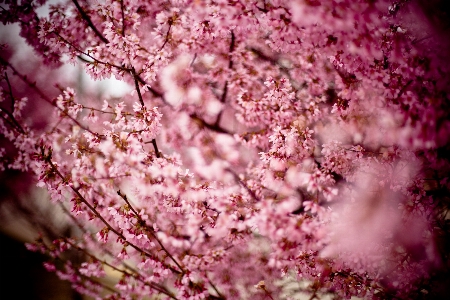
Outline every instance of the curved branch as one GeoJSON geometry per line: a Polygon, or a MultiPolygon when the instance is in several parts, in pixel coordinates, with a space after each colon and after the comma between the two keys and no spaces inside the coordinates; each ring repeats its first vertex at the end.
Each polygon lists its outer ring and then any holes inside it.
{"type": "Polygon", "coordinates": [[[77,0],[72,0],[80,14],[83,19],[84,20],[85,20],[87,24],[102,41],[107,44],[109,43],[109,40],[106,39],[95,26],[89,16],[83,9],[80,5],[77,0]]]}
{"type": "MultiPolygon", "coordinates": [[[[128,245],[135,249],[135,250],[152,259],[157,260],[152,254],[144,250],[132,243],[127,241],[127,240],[123,234],[109,224],[91,204],[81,194],[78,190],[72,186],[68,185],[72,191],[76,194],[82,203],[84,203],[95,216],[103,222],[108,229],[110,231],[117,235],[123,241],[128,243],[128,245]]],[[[67,182],[66,178],[64,177],[51,160],[51,157],[46,157],[46,161],[50,166],[53,172],[65,183],[67,182]]],[[[180,272],[172,267],[168,266],[161,262],[167,269],[169,269],[175,273],[179,274],[180,272]]]]}
{"type": "Polygon", "coordinates": [[[109,263],[105,260],[100,259],[83,248],[73,243],[68,239],[64,237],[64,241],[69,244],[74,248],[82,252],[90,258],[103,264],[118,272],[119,272],[125,275],[133,277],[140,281],[145,285],[149,286],[149,287],[154,289],[159,292],[168,296],[173,299],[177,299],[173,294],[168,291],[166,287],[159,285],[159,284],[152,281],[149,282],[145,280],[145,279],[142,274],[136,273],[130,273],[125,270],[123,270],[109,263]]]}
{"type": "Polygon", "coordinates": [[[157,241],[161,248],[177,266],[183,274],[185,273],[184,269],[181,266],[177,261],[165,247],[156,235],[154,231],[146,223],[137,212],[133,207],[124,193],[123,195],[119,189],[117,193],[126,203],[128,206],[132,211],[137,219],[138,219],[139,223],[143,225],[147,232],[149,232],[152,237],[157,241]]]}
{"type": "Polygon", "coordinates": [[[27,77],[27,76],[22,74],[14,67],[8,62],[2,58],[0,56],[0,63],[1,63],[7,66],[12,70],[14,75],[16,75],[23,81],[31,88],[45,101],[56,108],[67,117],[70,119],[78,126],[82,129],[87,131],[98,138],[102,139],[105,138],[101,135],[92,131],[87,127],[83,125],[77,120],[65,112],[64,110],[57,106],[55,102],[53,101],[46,95],[37,87],[36,82],[31,82],[27,77]]]}

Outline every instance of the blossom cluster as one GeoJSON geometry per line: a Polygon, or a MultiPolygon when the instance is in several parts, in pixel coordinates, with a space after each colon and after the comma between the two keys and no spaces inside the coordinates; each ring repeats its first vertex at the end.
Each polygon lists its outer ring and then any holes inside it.
{"type": "Polygon", "coordinates": [[[49,15],[40,17],[36,10],[47,1],[7,2],[0,13],[3,24],[19,23],[21,34],[49,68],[65,63],[79,63],[94,80],[113,77],[132,86],[134,91],[120,98],[97,99],[93,93],[80,94],[75,85],[62,86],[53,78],[61,93],[50,97],[43,86],[50,83],[31,79],[39,74],[24,74],[9,59],[0,57],[1,72],[0,133],[11,146],[1,150],[2,168],[17,169],[35,175],[35,185],[46,189],[53,204],[63,208],[72,236],[41,236],[27,248],[49,255],[44,268],[71,282],[75,290],[95,298],[114,299],[139,299],[153,295],[169,299],[272,299],[289,298],[278,283],[290,276],[307,285],[300,290],[317,297],[322,293],[332,293],[338,298],[362,297],[375,299],[412,298],[421,293],[434,293],[433,274],[447,272],[447,250],[437,241],[448,236],[449,142],[449,65],[442,62],[440,43],[424,45],[408,19],[418,9],[412,1],[300,1],[269,0],[227,1],[92,1],[71,0],[48,5],[49,15]],[[45,128],[36,127],[36,121],[27,111],[26,102],[45,102],[52,107],[45,128]],[[25,98],[16,97],[15,81],[25,85],[29,91],[25,98]],[[103,279],[112,273],[119,277],[112,285],[103,279]],[[84,261],[70,260],[73,252],[80,253],[84,261]]]}

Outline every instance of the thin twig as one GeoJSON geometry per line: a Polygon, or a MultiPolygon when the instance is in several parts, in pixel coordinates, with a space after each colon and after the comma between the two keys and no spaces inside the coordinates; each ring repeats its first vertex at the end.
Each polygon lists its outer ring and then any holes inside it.
{"type": "MultiPolygon", "coordinates": [[[[80,271],[76,268],[72,268],[76,275],[83,279],[84,280],[77,280],[78,283],[82,285],[86,282],[84,281],[89,281],[96,284],[109,291],[116,294],[121,294],[113,288],[108,286],[105,284],[90,277],[80,273],[80,271]]],[[[42,246],[44,246],[52,260],[58,260],[64,264],[68,262],[63,260],[60,256],[57,256],[53,255],[54,249],[48,246],[42,241],[41,242],[42,246]]],[[[70,242],[69,243],[68,239],[64,238],[65,241],[72,245],[74,244],[70,242]]],[[[88,289],[87,285],[85,287],[88,289]]]]}
{"type": "Polygon", "coordinates": [[[11,99],[11,112],[13,113],[15,109],[15,99],[12,92],[12,88],[6,71],[4,74],[6,82],[7,82],[9,94],[11,99]]]}
{"type": "MultiPolygon", "coordinates": [[[[82,109],[86,109],[88,110],[95,111],[106,114],[114,114],[112,115],[116,114],[115,112],[103,111],[103,110],[92,107],[87,107],[89,106],[82,105],[82,109]]],[[[121,113],[124,115],[126,115],[131,116],[132,114],[124,112],[121,113]]]]}
{"type": "MultiPolygon", "coordinates": [[[[137,251],[145,255],[146,256],[156,260],[156,259],[153,255],[137,246],[130,242],[128,242],[124,235],[117,230],[108,223],[100,214],[81,194],[78,190],[72,186],[68,185],[73,192],[78,196],[79,200],[87,206],[94,214],[98,218],[104,223],[107,228],[115,234],[122,240],[137,251]]],[[[45,160],[50,166],[53,172],[55,172],[61,179],[66,184],[66,179],[60,172],[52,161],[50,157],[45,160]]],[[[178,274],[181,272],[169,266],[163,265],[167,268],[178,274]]]]}
{"type": "Polygon", "coordinates": [[[149,91],[156,97],[161,99],[166,105],[167,103],[165,99],[164,100],[164,95],[163,93],[156,90],[149,86],[140,76],[136,74],[137,78],[142,85],[146,85],[148,90],[149,91]]]}
{"type": "Polygon", "coordinates": [[[5,117],[4,115],[0,115],[1,118],[10,124],[12,128],[17,130],[18,131],[22,134],[25,134],[25,131],[13,116],[11,113],[4,109],[3,110],[0,106],[0,111],[7,115],[10,118],[5,117]]]}
{"type": "MultiPolygon", "coordinates": [[[[229,50],[229,58],[228,69],[232,71],[233,65],[232,53],[234,52],[236,40],[235,36],[233,31],[231,29],[231,38],[229,50]]],[[[220,99],[221,103],[225,103],[228,91],[228,80],[226,80],[224,84],[222,95],[220,99]]],[[[223,110],[221,110],[218,115],[215,123],[215,127],[220,125],[221,117],[222,119],[223,110]]]]}
{"type": "MultiPolygon", "coordinates": [[[[220,98],[221,103],[225,103],[228,89],[228,81],[225,81],[225,82],[222,94],[221,99],[220,98]]],[[[218,123],[217,120],[216,123],[218,123]]],[[[219,117],[218,120],[220,119],[219,117]]]]}
{"type": "Polygon", "coordinates": [[[152,228],[147,225],[145,221],[141,217],[133,207],[129,201],[126,195],[120,192],[122,191],[118,190],[117,193],[126,203],[128,206],[132,211],[138,220],[140,224],[144,225],[146,230],[148,231],[153,238],[157,241],[161,248],[177,266],[183,274],[184,273],[185,273],[184,269],[181,266],[177,261],[165,247],[156,235],[156,234],[152,228]]]}
{"type": "Polygon", "coordinates": [[[77,52],[86,56],[93,60],[94,61],[89,61],[84,58],[80,55],[76,56],[81,60],[85,62],[91,64],[94,62],[105,65],[107,66],[116,68],[122,71],[130,71],[130,69],[109,63],[101,61],[97,59],[88,53],[85,53],[85,52],[74,45],[65,38],[58,33],[58,32],[53,31],[49,33],[52,33],[62,40],[66,44],[71,47],[77,52]]]}
{"type": "MultiPolygon", "coordinates": [[[[144,106],[145,108],[142,95],[140,90],[139,83],[139,78],[133,66],[132,68],[132,73],[135,85],[135,88],[138,94],[139,101],[141,105],[144,109],[144,106]]],[[[161,155],[158,149],[158,147],[155,139],[151,139],[153,140],[151,141],[154,148],[156,157],[160,159],[161,155]]]]}
{"type": "Polygon", "coordinates": [[[425,40],[429,39],[433,37],[433,35],[426,35],[425,37],[418,39],[416,39],[412,40],[411,44],[414,45],[419,43],[425,40]]]}
{"type": "Polygon", "coordinates": [[[15,99],[13,94],[11,85],[9,81],[7,73],[5,71],[4,77],[7,83],[8,88],[8,92],[11,99],[11,105],[12,107],[11,112],[7,111],[7,110],[0,107],[0,111],[2,111],[8,117],[6,117],[2,115],[0,116],[7,122],[15,129],[21,133],[24,134],[25,132],[23,128],[15,118],[13,114],[15,108],[14,107],[15,99]]]}
{"type": "Polygon", "coordinates": [[[226,171],[230,172],[234,177],[237,182],[244,187],[251,196],[256,202],[259,202],[260,200],[257,196],[254,191],[249,188],[246,183],[242,181],[239,177],[232,169],[228,168],[227,167],[226,171]]]}
{"type": "Polygon", "coordinates": [[[124,38],[125,34],[126,26],[125,21],[124,4],[124,0],[122,0],[120,1],[121,5],[121,9],[122,23],[122,28],[121,33],[124,38]]]}
{"type": "Polygon", "coordinates": [[[116,294],[120,295],[120,292],[115,290],[114,288],[110,287],[107,285],[99,281],[87,276],[82,274],[78,272],[77,271],[77,275],[89,281],[97,284],[101,286],[105,289],[108,290],[113,293],[116,294]]]}
{"type": "Polygon", "coordinates": [[[105,138],[101,135],[92,131],[87,127],[83,125],[77,120],[65,112],[62,108],[58,107],[54,101],[53,101],[47,96],[37,87],[36,82],[31,82],[27,77],[27,76],[22,74],[14,67],[8,62],[2,58],[0,56],[0,62],[4,64],[10,68],[14,72],[12,73],[16,75],[30,87],[45,101],[56,108],[61,112],[65,115],[64,116],[69,118],[70,119],[78,126],[82,129],[87,131],[98,138],[102,139],[105,138]]]}
{"type": "Polygon", "coordinates": [[[190,67],[192,67],[195,62],[197,57],[197,53],[195,53],[193,58],[190,64],[190,67]]]}
{"type": "Polygon", "coordinates": [[[256,48],[252,47],[245,48],[250,51],[254,54],[260,59],[266,61],[279,68],[280,72],[284,74],[290,82],[292,87],[296,90],[298,89],[296,82],[295,82],[290,73],[289,69],[285,66],[283,66],[278,57],[272,57],[268,55],[267,55],[260,50],[256,48]]]}
{"type": "Polygon", "coordinates": [[[145,107],[143,100],[143,99],[139,86],[139,84],[135,69],[133,66],[131,70],[135,85],[135,89],[136,89],[138,95],[139,101],[142,107],[145,107]]]}
{"type": "MultiPolygon", "coordinates": [[[[62,208],[64,213],[69,216],[72,220],[83,233],[88,234],[90,235],[94,242],[98,243],[93,234],[86,229],[79,221],[79,220],[74,217],[65,207],[61,202],[60,204],[61,208],[62,208]]],[[[124,268],[128,269],[131,273],[136,274],[139,278],[143,278],[143,275],[137,270],[122,261],[121,263],[124,268]]],[[[111,253],[108,249],[102,248],[102,250],[104,253],[112,258],[113,258],[117,257],[111,253]]],[[[150,282],[152,284],[160,288],[160,289],[167,290],[165,287],[154,282],[150,282]]],[[[121,270],[116,267],[110,266],[118,271],[132,275],[124,270],[121,270]]],[[[90,256],[91,254],[87,252],[85,253],[90,256]]],[[[148,283],[144,280],[144,285],[148,283]]],[[[81,247],[75,246],[75,247],[82,249],[81,247]]],[[[71,244],[73,244],[68,241],[67,242],[71,244]]],[[[82,250],[86,251],[85,249],[82,250]]]]}
{"type": "Polygon", "coordinates": [[[109,42],[99,31],[95,26],[89,16],[83,9],[80,5],[77,0],[72,0],[72,1],[75,5],[81,16],[87,23],[88,25],[94,32],[104,43],[108,44],[109,42]]]}
{"type": "Polygon", "coordinates": [[[219,299],[226,299],[219,291],[216,286],[212,283],[208,276],[206,276],[207,279],[209,283],[214,290],[217,294],[219,299]]]}
{"type": "MultiPolygon", "coordinates": [[[[198,123],[199,123],[204,127],[216,132],[221,133],[232,135],[234,133],[232,133],[221,127],[217,124],[210,124],[206,122],[206,121],[199,117],[195,114],[190,114],[189,117],[198,123]]],[[[165,100],[164,95],[163,93],[156,90],[150,87],[140,76],[136,74],[137,78],[137,79],[141,84],[146,85],[148,90],[156,97],[162,99],[163,103],[169,105],[167,101],[165,100]]]]}
{"type": "Polygon", "coordinates": [[[400,98],[406,91],[406,90],[413,81],[412,79],[408,81],[401,89],[398,94],[394,99],[393,101],[395,105],[397,103],[400,98]]]}
{"type": "Polygon", "coordinates": [[[82,53],[76,57],[86,64],[91,64],[96,63],[108,66],[109,67],[113,67],[118,69],[122,71],[127,71],[127,72],[131,71],[131,69],[116,65],[108,62],[104,62],[97,59],[91,55],[87,53],[86,53],[79,49],[57,33],[53,33],[56,35],[63,41],[73,48],[77,51],[77,52],[82,53]],[[81,56],[81,54],[86,56],[93,60],[94,61],[90,61],[85,58],[81,56]]]}
{"type": "Polygon", "coordinates": [[[144,276],[138,273],[133,274],[119,268],[109,263],[105,260],[100,259],[83,248],[73,243],[68,239],[64,238],[65,242],[69,244],[74,248],[82,252],[93,260],[101,263],[107,266],[116,271],[128,276],[136,278],[144,284],[168,296],[173,299],[177,299],[174,295],[169,292],[165,287],[158,284],[152,281],[149,282],[144,279],[144,276]]]}
{"type": "Polygon", "coordinates": [[[167,42],[168,42],[169,36],[173,22],[172,19],[169,19],[169,27],[167,31],[165,39],[163,44],[159,50],[160,51],[164,48],[167,42]]]}

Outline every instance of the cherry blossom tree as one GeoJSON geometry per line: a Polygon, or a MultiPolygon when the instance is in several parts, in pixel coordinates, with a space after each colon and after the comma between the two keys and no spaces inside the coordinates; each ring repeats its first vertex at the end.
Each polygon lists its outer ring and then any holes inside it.
{"type": "Polygon", "coordinates": [[[2,1],[0,14],[3,24],[19,24],[20,34],[40,58],[42,66],[29,73],[9,59],[10,45],[2,44],[0,130],[3,137],[2,169],[19,170],[34,178],[32,183],[47,190],[50,201],[66,213],[67,222],[74,229],[70,235],[51,236],[44,232],[27,248],[49,255],[45,267],[73,285],[78,292],[100,299],[296,299],[297,292],[308,293],[311,300],[329,292],[336,298],[405,299],[441,295],[441,284],[448,274],[450,117],[448,46],[445,37],[445,9],[432,20],[422,1],[274,0],[110,0],[94,1],[72,0],[53,2],[25,0],[2,1]],[[91,92],[80,97],[75,85],[51,76],[44,80],[42,74],[63,64],[80,64],[94,81],[114,77],[130,85],[134,90],[120,99],[109,97],[99,100],[91,92]],[[107,273],[120,274],[116,283],[106,284],[107,273]],[[49,14],[43,17],[36,11],[45,4],[49,14]],[[83,261],[72,259],[70,253],[80,253],[83,261]],[[54,96],[48,88],[57,86],[59,92],[54,96]],[[297,282],[295,289],[288,289],[288,282],[297,282]]]}

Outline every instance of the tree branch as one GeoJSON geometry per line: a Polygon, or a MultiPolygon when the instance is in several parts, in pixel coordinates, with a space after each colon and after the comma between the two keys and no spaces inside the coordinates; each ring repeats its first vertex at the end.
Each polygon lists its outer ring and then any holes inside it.
{"type": "MultiPolygon", "coordinates": [[[[206,121],[199,117],[194,113],[189,115],[189,117],[204,127],[216,132],[221,133],[232,135],[232,133],[221,127],[217,124],[210,124],[206,122],[206,121]]],[[[137,78],[137,79],[141,84],[146,85],[148,89],[155,97],[160,98],[163,102],[165,104],[169,105],[165,99],[164,94],[150,87],[140,76],[136,74],[137,78]]]]}
{"type": "Polygon", "coordinates": [[[157,241],[161,248],[177,266],[183,274],[185,273],[184,269],[181,266],[177,261],[165,247],[156,235],[156,234],[153,229],[146,224],[146,223],[136,211],[128,200],[127,196],[124,193],[123,195],[119,189],[117,193],[126,203],[128,206],[132,211],[137,219],[138,219],[139,223],[143,225],[147,232],[157,241]]]}
{"type": "Polygon", "coordinates": [[[125,35],[126,26],[125,21],[124,4],[124,0],[122,0],[120,1],[121,7],[122,24],[122,28],[121,33],[124,38],[125,35]]]}
{"type": "Polygon", "coordinates": [[[31,82],[27,77],[27,76],[20,73],[8,62],[2,58],[0,56],[0,62],[4,64],[10,68],[13,72],[14,75],[16,75],[23,81],[31,88],[45,101],[54,107],[64,114],[64,116],[69,118],[70,119],[78,126],[82,129],[87,131],[93,135],[100,139],[104,139],[105,138],[101,135],[92,131],[87,127],[83,125],[77,120],[65,112],[64,110],[57,106],[55,102],[53,101],[46,95],[37,87],[36,82],[31,82]]]}
{"type": "Polygon", "coordinates": [[[4,109],[3,110],[0,106],[0,111],[4,113],[7,117],[6,117],[3,115],[0,116],[0,117],[8,123],[14,129],[18,131],[22,134],[25,134],[25,131],[13,116],[11,113],[4,109]],[[8,117],[10,118],[7,118],[8,117]]]}
{"type": "Polygon", "coordinates": [[[89,16],[83,9],[80,5],[77,0],[72,0],[72,1],[75,5],[81,16],[86,22],[87,24],[102,41],[106,44],[110,43],[109,42],[99,31],[95,26],[89,16]]]}
{"type": "Polygon", "coordinates": [[[169,27],[167,31],[165,39],[163,44],[160,48],[159,51],[161,51],[165,46],[168,41],[169,37],[169,36],[173,22],[173,21],[170,17],[168,24],[169,22],[169,27]]]}
{"type": "Polygon", "coordinates": [[[12,88],[8,77],[7,72],[4,73],[5,80],[7,84],[10,98],[11,98],[11,112],[13,113],[15,109],[14,104],[15,106],[15,99],[12,92],[12,88]]]}
{"type": "Polygon", "coordinates": [[[159,152],[158,147],[156,141],[156,139],[152,139],[151,142],[154,148],[155,154],[156,152],[156,157],[159,158],[161,157],[161,153],[159,152]]]}
{"type": "Polygon", "coordinates": [[[139,100],[140,103],[143,108],[145,107],[143,100],[143,99],[139,86],[139,84],[135,69],[132,66],[131,70],[133,77],[135,85],[135,88],[137,92],[139,100]]]}
{"type": "Polygon", "coordinates": [[[5,71],[4,76],[6,83],[7,81],[8,91],[9,95],[11,99],[11,103],[12,109],[11,107],[11,112],[8,112],[7,110],[0,107],[0,111],[4,113],[7,117],[1,114],[1,118],[5,120],[8,123],[15,129],[21,133],[24,134],[25,132],[21,125],[19,123],[15,118],[13,114],[15,107],[14,108],[15,100],[14,96],[13,94],[11,85],[9,81],[7,73],[5,71]]]}
{"type": "Polygon", "coordinates": [[[95,261],[97,261],[111,268],[116,271],[128,276],[133,277],[140,281],[145,285],[149,286],[151,288],[155,289],[155,290],[168,296],[173,299],[177,299],[174,295],[167,290],[168,289],[163,286],[159,285],[159,284],[152,281],[148,282],[149,281],[145,280],[144,276],[139,273],[130,273],[125,270],[123,270],[109,263],[105,260],[102,260],[98,258],[94,255],[89,252],[85,249],[73,243],[68,239],[64,237],[64,241],[69,244],[74,248],[81,252],[82,252],[90,258],[95,261]]]}
{"type": "MultiPolygon", "coordinates": [[[[142,95],[140,91],[139,82],[139,76],[137,75],[135,70],[133,66],[132,69],[132,73],[135,85],[135,88],[138,94],[139,101],[141,105],[144,109],[144,106],[145,108],[142,95]]],[[[161,155],[158,149],[157,142],[156,144],[156,139],[152,139],[151,143],[153,145],[156,157],[160,159],[161,155]]],[[[143,81],[142,78],[141,80],[143,81]]]]}
{"type": "Polygon", "coordinates": [[[241,180],[238,175],[232,169],[228,168],[227,167],[226,171],[230,172],[234,177],[237,182],[247,190],[247,191],[250,195],[256,202],[260,202],[260,200],[257,196],[254,191],[249,188],[246,183],[241,180]]]}
{"type": "MultiPolygon", "coordinates": [[[[147,281],[145,280],[143,275],[137,270],[122,261],[121,263],[124,268],[129,270],[132,274],[118,268],[107,264],[112,268],[120,272],[125,273],[128,275],[133,276],[133,274],[137,275],[140,281],[147,285],[148,285],[147,281]]],[[[66,208],[61,202],[60,206],[65,214],[69,216],[73,222],[77,225],[84,234],[89,234],[94,242],[99,243],[95,238],[92,233],[87,230],[66,208]]],[[[149,283],[160,289],[167,291],[169,298],[171,294],[167,289],[167,288],[155,282],[149,283]]],[[[116,256],[111,253],[108,249],[101,248],[104,253],[112,258],[116,259],[116,256]]],[[[87,250],[75,245],[72,246],[82,249],[89,256],[93,255],[86,251],[87,250]]],[[[67,243],[72,244],[69,240],[65,239],[67,243]]],[[[95,258],[96,259],[100,261],[99,259],[95,258]]],[[[173,299],[177,298],[172,297],[173,299]]],[[[160,291],[163,293],[165,292],[160,291]]]]}
{"type": "Polygon", "coordinates": [[[216,132],[221,133],[227,134],[231,135],[232,133],[221,127],[216,124],[210,124],[201,118],[200,118],[194,113],[189,115],[190,117],[191,118],[202,126],[216,132]]]}
{"type": "MultiPolygon", "coordinates": [[[[232,71],[233,65],[233,63],[232,54],[235,48],[235,37],[234,32],[235,31],[231,30],[231,40],[229,50],[229,58],[228,69],[232,71]]],[[[220,99],[221,103],[225,103],[228,91],[228,80],[226,80],[224,84],[222,95],[220,99]]],[[[215,126],[219,126],[223,112],[223,110],[221,110],[218,115],[215,124],[215,126]]]]}
{"type": "MultiPolygon", "coordinates": [[[[128,242],[124,235],[117,230],[108,223],[100,214],[81,194],[79,190],[70,185],[67,185],[78,197],[80,201],[86,205],[96,217],[102,221],[108,229],[110,231],[117,235],[122,241],[126,242],[133,248],[137,251],[148,257],[152,259],[157,260],[153,255],[130,242],[128,242]]],[[[46,161],[50,166],[53,172],[57,174],[62,181],[67,184],[67,180],[60,172],[55,165],[51,160],[51,157],[46,157],[46,161]]],[[[180,273],[179,271],[169,266],[168,266],[161,262],[167,269],[169,269],[178,274],[180,273]]]]}

